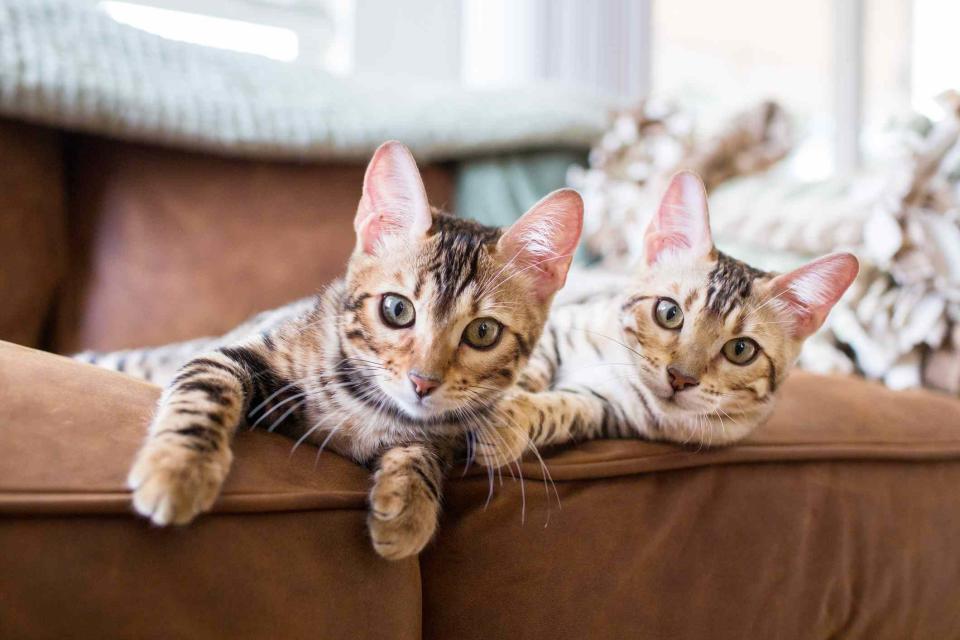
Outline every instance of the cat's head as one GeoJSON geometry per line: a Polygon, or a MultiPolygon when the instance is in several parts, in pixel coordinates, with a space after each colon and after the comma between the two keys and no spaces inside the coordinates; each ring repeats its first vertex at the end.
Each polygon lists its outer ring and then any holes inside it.
{"type": "Polygon", "coordinates": [[[513,225],[501,230],[431,210],[415,160],[405,146],[390,141],[379,148],[367,167],[362,196],[355,220],[357,244],[349,264],[346,282],[349,303],[341,325],[342,341],[355,374],[363,378],[371,405],[382,407],[417,423],[439,423],[456,418],[469,425],[471,417],[493,404],[500,392],[511,386],[541,334],[554,293],[563,286],[581,230],[583,206],[580,196],[572,190],[555,191],[536,204],[513,225]]]}
{"type": "Polygon", "coordinates": [[[743,437],[764,420],[772,409],[776,391],[795,363],[804,341],[822,325],[826,316],[858,274],[858,260],[849,253],[831,254],[783,275],[763,272],[718,251],[712,242],[705,191],[701,180],[690,172],[675,175],[644,235],[644,262],[621,312],[621,326],[644,386],[652,392],[651,404],[663,438],[680,442],[690,440],[721,445],[743,437]]]}

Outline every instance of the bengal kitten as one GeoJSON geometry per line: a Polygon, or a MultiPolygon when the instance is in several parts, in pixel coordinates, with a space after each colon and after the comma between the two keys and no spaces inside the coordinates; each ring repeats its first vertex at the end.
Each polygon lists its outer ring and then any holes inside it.
{"type": "Polygon", "coordinates": [[[777,391],[795,363],[804,340],[821,326],[830,310],[854,280],[859,268],[857,259],[849,253],[830,254],[783,275],[760,271],[717,250],[711,238],[705,190],[699,177],[682,172],[673,179],[644,236],[644,263],[621,292],[578,304],[554,308],[544,335],[517,385],[498,405],[505,420],[495,435],[480,436],[479,462],[492,467],[514,462],[530,445],[553,445],[581,439],[637,437],[709,446],[731,443],[746,436],[766,419],[773,408],[777,391]]]}
{"type": "Polygon", "coordinates": [[[376,464],[368,522],[375,549],[386,558],[401,558],[421,551],[436,529],[443,477],[453,450],[463,445],[464,433],[483,424],[501,393],[514,383],[541,334],[554,293],[563,285],[582,226],[582,200],[573,190],[559,190],[541,200],[516,223],[503,231],[431,210],[414,159],[404,146],[393,141],[378,148],[367,169],[355,223],[357,244],[344,277],[328,287],[317,299],[261,316],[220,340],[193,342],[147,354],[119,353],[99,363],[142,375],[150,367],[154,379],[165,377],[161,362],[208,347],[209,351],[186,362],[165,388],[146,440],[128,476],[135,510],[160,525],[183,524],[212,507],[231,466],[231,437],[242,424],[271,425],[289,436],[324,446],[363,464],[376,464]]]}

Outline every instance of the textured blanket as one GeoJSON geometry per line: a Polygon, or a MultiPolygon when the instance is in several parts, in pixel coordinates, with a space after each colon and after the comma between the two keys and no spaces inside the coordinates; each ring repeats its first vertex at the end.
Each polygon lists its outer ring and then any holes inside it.
{"type": "Polygon", "coordinates": [[[949,92],[940,97],[945,117],[936,123],[919,116],[894,128],[897,152],[869,172],[812,183],[799,182],[785,174],[757,173],[776,164],[791,147],[785,116],[776,105],[761,105],[733,119],[711,139],[694,137],[682,111],[648,102],[633,112],[621,114],[590,154],[590,167],[570,169],[569,182],[582,191],[586,205],[584,242],[607,266],[618,267],[638,259],[643,231],[667,177],[681,167],[698,171],[710,189],[711,224],[719,247],[762,268],[781,271],[798,265],[804,258],[839,250],[853,250],[861,260],[861,274],[830,314],[822,330],[805,344],[799,365],[821,373],[858,373],[897,389],[925,386],[960,395],[960,94],[949,92]]]}
{"type": "Polygon", "coordinates": [[[394,78],[338,78],[314,68],[172,41],[117,23],[96,8],[67,0],[3,0],[0,4],[0,114],[81,131],[240,156],[300,159],[348,159],[365,157],[384,139],[397,138],[411,147],[420,159],[438,160],[535,148],[588,147],[606,126],[610,102],[578,92],[546,87],[530,87],[520,90],[481,92],[394,78]]]}

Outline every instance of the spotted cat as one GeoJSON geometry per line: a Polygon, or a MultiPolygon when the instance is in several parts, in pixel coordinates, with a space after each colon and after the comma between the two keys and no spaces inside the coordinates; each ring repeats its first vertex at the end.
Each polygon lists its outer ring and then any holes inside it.
{"type": "Polygon", "coordinates": [[[560,190],[544,198],[508,229],[491,228],[430,209],[414,159],[403,145],[393,142],[379,147],[367,169],[355,223],[357,244],[344,275],[317,297],[262,316],[226,336],[145,352],[122,352],[101,357],[87,353],[80,358],[148,377],[166,385],[147,437],[128,475],[135,510],[160,525],[187,523],[213,505],[232,463],[231,440],[240,425],[257,425],[326,447],[376,469],[368,522],[375,549],[386,558],[400,558],[419,552],[435,531],[444,474],[453,452],[464,443],[464,434],[486,423],[500,394],[513,385],[540,337],[554,293],[563,285],[582,226],[582,200],[573,190],[560,190]]]}
{"type": "Polygon", "coordinates": [[[774,407],[778,389],[793,367],[805,339],[815,332],[858,274],[858,260],[848,252],[824,256],[782,276],[758,270],[717,250],[711,238],[705,190],[698,176],[683,172],[673,178],[644,235],[644,262],[617,293],[554,309],[544,335],[517,385],[498,405],[504,418],[496,433],[480,439],[479,460],[488,467],[511,463],[531,446],[556,445],[580,439],[638,437],[707,446],[734,443],[763,423],[774,407]]]}

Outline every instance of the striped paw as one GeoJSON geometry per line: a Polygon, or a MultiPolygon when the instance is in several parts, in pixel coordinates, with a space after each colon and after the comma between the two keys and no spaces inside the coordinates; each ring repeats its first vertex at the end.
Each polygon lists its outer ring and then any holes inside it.
{"type": "Polygon", "coordinates": [[[164,441],[150,441],[140,450],[126,482],[133,492],[133,506],[136,511],[160,526],[187,524],[199,514],[209,510],[216,500],[228,471],[231,459],[229,451],[212,454],[208,452],[198,452],[184,446],[180,443],[164,441]]]}
{"type": "Polygon", "coordinates": [[[390,560],[397,560],[418,554],[432,538],[437,527],[439,504],[434,492],[423,478],[409,467],[385,461],[383,467],[374,475],[374,485],[369,495],[370,511],[368,517],[368,526],[374,548],[380,556],[390,560]]]}

